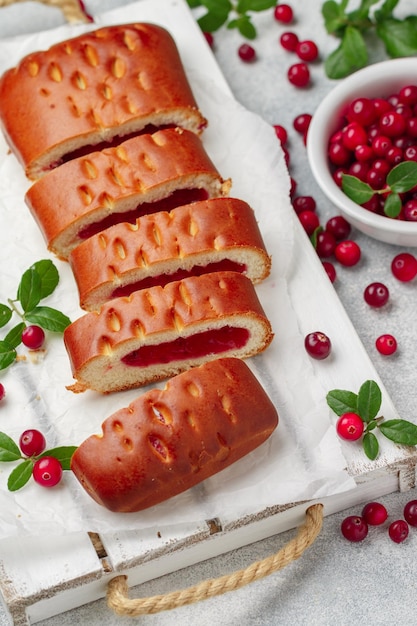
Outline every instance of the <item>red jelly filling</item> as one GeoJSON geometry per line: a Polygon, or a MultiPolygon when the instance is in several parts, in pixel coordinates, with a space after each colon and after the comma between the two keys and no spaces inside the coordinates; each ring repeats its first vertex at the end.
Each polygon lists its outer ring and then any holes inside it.
{"type": "Polygon", "coordinates": [[[218,354],[231,349],[238,349],[243,347],[247,342],[249,338],[249,331],[244,328],[225,326],[224,327],[201,332],[186,338],[180,337],[176,340],[155,345],[149,346],[145,346],[133,351],[122,358],[122,362],[129,366],[142,367],[159,364],[167,363],[174,361],[200,357],[212,354],[218,354]]]}
{"type": "Polygon", "coordinates": [[[150,214],[162,211],[170,211],[174,208],[194,202],[208,199],[208,192],[204,189],[196,188],[194,189],[182,189],[174,191],[172,194],[160,200],[141,204],[133,210],[119,213],[112,213],[100,221],[88,225],[77,234],[80,239],[87,239],[92,236],[111,226],[122,222],[126,222],[134,224],[138,218],[146,214],[150,214]]]}
{"type": "Polygon", "coordinates": [[[200,276],[207,273],[219,271],[234,271],[242,273],[246,270],[246,265],[238,263],[228,259],[225,259],[218,262],[214,262],[204,266],[193,266],[190,270],[180,269],[173,273],[169,274],[163,274],[155,276],[151,276],[125,286],[116,288],[111,295],[112,298],[127,296],[138,290],[155,286],[163,286],[170,282],[182,279],[191,276],[200,276]]]}

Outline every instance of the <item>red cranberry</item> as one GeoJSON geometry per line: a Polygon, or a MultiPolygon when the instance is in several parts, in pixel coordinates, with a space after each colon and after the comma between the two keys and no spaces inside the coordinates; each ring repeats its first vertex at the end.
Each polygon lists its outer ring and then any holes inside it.
{"type": "Polygon", "coordinates": [[[367,140],[367,134],[365,130],[361,125],[356,122],[352,122],[346,126],[343,132],[342,139],[343,145],[349,150],[355,150],[356,147],[360,145],[366,144],[367,140]]]}
{"type": "Polygon", "coordinates": [[[335,254],[336,258],[342,265],[347,266],[352,266],[356,265],[359,261],[361,257],[361,250],[358,244],[351,240],[346,240],[337,244],[335,250],[335,254]]]}
{"type": "Polygon", "coordinates": [[[401,543],[407,539],[409,533],[409,529],[408,525],[406,521],[401,519],[395,521],[391,523],[388,530],[390,539],[396,543],[401,543]]]}
{"type": "Polygon", "coordinates": [[[309,40],[305,40],[298,43],[295,51],[297,55],[302,61],[311,62],[315,61],[318,57],[318,48],[314,41],[309,40]]]}
{"type": "Polygon", "coordinates": [[[404,517],[408,524],[414,527],[417,527],[417,500],[411,500],[405,505],[404,510],[404,517]]]}
{"type": "Polygon", "coordinates": [[[349,121],[354,121],[364,126],[368,126],[373,123],[377,116],[374,103],[370,98],[361,97],[354,100],[349,106],[347,117],[349,121]]]}
{"type": "Polygon", "coordinates": [[[338,242],[339,241],[347,238],[351,231],[351,227],[348,221],[341,215],[337,215],[329,219],[326,224],[326,230],[332,234],[338,242]]]}
{"type": "Polygon", "coordinates": [[[285,128],[281,125],[274,125],[273,127],[278,138],[283,146],[287,143],[288,138],[288,134],[285,128]]]}
{"type": "Polygon", "coordinates": [[[320,224],[318,215],[313,211],[305,210],[298,214],[298,217],[304,229],[309,236],[313,234],[314,231],[318,228],[320,224]]]}
{"type": "Polygon", "coordinates": [[[62,467],[58,459],[50,456],[45,456],[40,458],[34,463],[33,470],[33,479],[39,484],[45,487],[52,487],[58,484],[62,477],[63,472],[62,467]]]}
{"type": "Polygon", "coordinates": [[[352,412],[347,412],[339,417],[336,424],[336,431],[339,436],[343,439],[351,441],[355,441],[359,439],[362,435],[364,430],[364,423],[360,416],[356,413],[352,412]]]}
{"type": "Polygon", "coordinates": [[[392,142],[390,138],[383,135],[377,135],[372,142],[372,149],[375,155],[380,157],[384,157],[387,152],[392,146],[392,142]]]}
{"type": "Polygon", "coordinates": [[[342,521],[341,528],[342,535],[348,540],[352,542],[359,542],[365,539],[368,533],[368,525],[362,517],[355,515],[349,516],[342,521]]]}
{"type": "Polygon", "coordinates": [[[291,52],[295,52],[297,45],[299,41],[298,37],[295,33],[287,31],[282,34],[280,38],[280,43],[282,47],[286,50],[291,52]]]}
{"type": "Polygon", "coordinates": [[[368,524],[376,526],[380,525],[384,523],[388,517],[388,513],[385,506],[378,502],[370,502],[364,506],[362,512],[362,516],[368,524]]]}
{"type": "Polygon", "coordinates": [[[385,356],[389,356],[395,353],[397,349],[397,342],[394,336],[390,334],[383,334],[377,338],[375,344],[377,349],[379,353],[385,356]]]}
{"type": "Polygon", "coordinates": [[[368,305],[377,308],[384,306],[387,302],[389,298],[389,291],[387,287],[383,284],[379,282],[375,282],[370,284],[365,288],[364,293],[364,298],[368,305]]]}
{"type": "Polygon", "coordinates": [[[307,353],[312,357],[318,360],[324,359],[328,357],[331,351],[331,342],[329,338],[323,332],[319,331],[315,331],[307,335],[304,342],[307,353]]]}
{"type": "Polygon", "coordinates": [[[291,65],[287,73],[289,82],[295,86],[300,88],[305,87],[309,84],[310,80],[310,72],[308,66],[303,62],[302,62],[291,65]]]}
{"type": "Polygon", "coordinates": [[[364,162],[369,161],[373,158],[374,154],[372,147],[366,144],[362,144],[355,147],[355,158],[359,161],[364,162]]]}
{"type": "Polygon", "coordinates": [[[28,429],[23,432],[20,437],[19,442],[19,446],[22,453],[29,457],[32,456],[36,456],[42,453],[45,449],[46,445],[46,441],[44,436],[39,430],[33,429],[28,429]]]}
{"type": "Polygon", "coordinates": [[[399,281],[404,282],[408,282],[414,279],[417,274],[417,260],[415,256],[410,253],[400,253],[394,257],[391,265],[391,269],[393,274],[399,281]]]}
{"type": "Polygon", "coordinates": [[[4,399],[6,394],[5,388],[3,384],[1,382],[0,385],[0,401],[4,399]]]}
{"type": "Polygon", "coordinates": [[[328,156],[331,163],[337,166],[345,166],[349,164],[351,160],[351,154],[349,150],[344,146],[342,142],[333,142],[329,147],[328,152],[328,156]]]}
{"type": "Polygon", "coordinates": [[[300,213],[305,210],[314,211],[316,210],[316,202],[312,196],[298,196],[292,199],[292,204],[294,209],[296,213],[300,213]]]}
{"type": "Polygon", "coordinates": [[[291,6],[287,4],[278,4],[274,10],[274,18],[278,21],[282,23],[291,23],[294,17],[293,10],[291,6]]]}
{"type": "Polygon", "coordinates": [[[336,270],[334,266],[331,262],[327,261],[322,261],[323,268],[324,268],[331,282],[333,283],[336,281],[337,275],[336,270]]]}
{"type": "Polygon", "coordinates": [[[393,111],[388,111],[381,116],[379,122],[379,126],[382,132],[386,135],[390,137],[394,137],[401,136],[405,132],[406,128],[406,123],[404,118],[400,114],[393,111]]]}
{"type": "Polygon", "coordinates": [[[303,135],[308,131],[310,123],[311,123],[312,115],[307,113],[303,114],[301,114],[296,117],[293,121],[293,126],[296,131],[303,135]]]}
{"type": "Polygon", "coordinates": [[[317,234],[316,243],[316,252],[320,258],[326,258],[332,256],[334,252],[337,243],[335,237],[330,231],[324,230],[317,234]]]}
{"type": "Polygon", "coordinates": [[[206,40],[210,47],[212,48],[214,44],[214,37],[212,33],[210,32],[205,32],[203,33],[206,40]]]}
{"type": "Polygon", "coordinates": [[[410,105],[414,105],[417,104],[417,85],[408,85],[402,88],[401,88],[399,92],[399,96],[400,102],[410,105]]]}
{"type": "Polygon", "coordinates": [[[411,199],[404,204],[403,209],[403,216],[405,220],[410,221],[416,222],[417,220],[417,199],[411,199]]]}
{"type": "Polygon", "coordinates": [[[245,62],[251,62],[255,60],[256,58],[256,53],[255,49],[249,44],[245,43],[238,48],[238,54],[241,60],[245,62]]]}
{"type": "Polygon", "coordinates": [[[45,334],[42,328],[36,325],[29,325],[23,330],[22,335],[22,341],[24,345],[30,349],[36,350],[42,347],[45,339],[45,334]]]}

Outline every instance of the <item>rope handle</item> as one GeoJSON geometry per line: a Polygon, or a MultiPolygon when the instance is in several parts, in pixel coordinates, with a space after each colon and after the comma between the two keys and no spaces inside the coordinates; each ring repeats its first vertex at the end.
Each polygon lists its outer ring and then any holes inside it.
{"type": "MultiPolygon", "coordinates": [[[[37,1],[47,5],[61,9],[67,21],[72,23],[81,22],[91,22],[91,17],[86,13],[83,2],[80,0],[37,0],[37,1]]],[[[0,0],[0,8],[8,6],[24,0],[0,0]]]]}
{"type": "Polygon", "coordinates": [[[275,554],[253,563],[246,568],[214,579],[210,579],[188,588],[163,595],[157,595],[145,598],[129,599],[128,594],[127,576],[120,575],[110,580],[108,584],[107,595],[107,606],[119,615],[133,617],[148,614],[152,614],[184,606],[238,589],[250,583],[261,579],[283,568],[301,556],[314,542],[321,530],[323,519],[323,504],[314,504],[307,509],[305,521],[299,528],[296,536],[285,545],[275,554]]]}

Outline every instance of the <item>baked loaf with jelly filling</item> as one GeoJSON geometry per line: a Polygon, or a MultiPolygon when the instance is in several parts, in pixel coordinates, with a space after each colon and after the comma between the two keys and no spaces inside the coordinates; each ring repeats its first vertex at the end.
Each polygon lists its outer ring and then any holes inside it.
{"type": "Polygon", "coordinates": [[[169,212],[160,212],[139,218],[135,224],[122,223],[109,228],[78,245],[70,254],[69,259],[79,292],[80,306],[86,310],[98,310],[106,301],[122,295],[126,296],[137,290],[179,279],[189,275],[198,275],[221,269],[230,269],[243,272],[255,285],[270,274],[271,260],[267,252],[252,208],[245,202],[237,198],[221,197],[197,202],[176,208],[169,212]]]}
{"type": "Polygon", "coordinates": [[[241,273],[231,271],[215,272],[168,283],[165,287],[157,286],[135,292],[130,296],[118,298],[107,303],[97,312],[86,313],[67,327],[64,333],[64,341],[70,360],[73,376],[77,382],[68,388],[77,393],[89,389],[105,393],[137,387],[167,378],[220,356],[249,357],[262,351],[269,345],[273,337],[271,326],[260,303],[252,282],[241,273]]]}
{"type": "Polygon", "coordinates": [[[135,222],[140,215],[166,210],[195,201],[228,194],[232,182],[223,180],[207,153],[199,137],[192,132],[176,128],[163,130],[129,139],[117,147],[95,152],[68,162],[50,172],[31,186],[24,198],[41,230],[50,250],[62,259],[67,259],[71,250],[86,239],[112,225],[121,222],[135,222]]]}
{"type": "Polygon", "coordinates": [[[8,144],[24,167],[29,178],[35,180],[54,167],[82,152],[99,149],[121,137],[132,136],[150,128],[180,126],[199,134],[208,123],[199,110],[191,89],[174,38],[163,28],[153,24],[135,23],[105,27],[56,44],[48,50],[35,52],[25,56],[17,66],[6,71],[0,79],[0,123],[8,144]]]}
{"type": "Polygon", "coordinates": [[[178,375],[170,380],[164,389],[152,389],[106,419],[102,425],[102,434],[89,436],[77,449],[72,457],[71,468],[83,487],[96,502],[114,512],[134,512],[148,508],[187,490],[234,463],[266,441],[277,427],[279,420],[277,411],[263,388],[244,361],[234,358],[220,358],[178,375]]]}

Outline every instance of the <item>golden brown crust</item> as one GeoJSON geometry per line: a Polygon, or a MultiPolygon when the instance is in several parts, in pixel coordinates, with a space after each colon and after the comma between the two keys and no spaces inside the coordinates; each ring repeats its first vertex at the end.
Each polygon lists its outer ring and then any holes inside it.
{"type": "MultiPolygon", "coordinates": [[[[117,147],[95,152],[87,156],[73,160],[52,171],[33,184],[26,194],[26,201],[43,234],[49,248],[61,258],[66,259],[70,251],[83,240],[79,236],[79,232],[88,225],[99,221],[110,215],[120,214],[119,221],[123,220],[123,214],[133,210],[141,204],[158,201],[168,197],[177,190],[200,189],[207,191],[207,197],[227,195],[231,181],[224,181],[209,157],[199,137],[191,132],[176,128],[164,130],[127,140],[117,147]]],[[[151,212],[149,206],[145,212],[151,212]]]]}
{"type": "Polygon", "coordinates": [[[239,199],[223,197],[197,202],[177,208],[169,212],[160,212],[139,218],[134,225],[123,223],[111,227],[80,244],[71,253],[69,259],[79,292],[80,306],[86,310],[97,310],[107,301],[111,299],[115,289],[121,286],[125,287],[160,276],[160,284],[164,284],[179,271],[196,271],[205,266],[210,270],[209,263],[218,263],[226,259],[236,264],[255,284],[266,278],[270,271],[271,262],[266,250],[253,210],[247,203],[239,199]]]}
{"type": "Polygon", "coordinates": [[[273,339],[271,326],[260,303],[253,285],[247,277],[237,272],[215,272],[170,283],[163,287],[154,287],[136,292],[128,298],[118,298],[104,305],[99,313],[89,312],[75,321],[65,330],[64,339],[71,365],[73,375],[77,382],[77,392],[82,386],[104,393],[140,386],[169,377],[187,369],[213,359],[215,355],[211,349],[201,355],[188,354],[191,337],[209,330],[221,332],[225,329],[240,329],[245,335],[243,345],[232,345],[218,356],[232,356],[247,358],[265,349],[273,339]],[[167,344],[180,338],[186,347],[179,357],[170,359],[168,347],[163,362],[147,363],[139,366],[127,364],[121,360],[143,347],[167,344]]]}
{"type": "Polygon", "coordinates": [[[2,129],[10,146],[26,169],[29,178],[36,179],[52,166],[58,164],[65,154],[82,147],[110,140],[114,137],[140,131],[149,124],[182,126],[198,133],[205,127],[206,121],[199,111],[187,79],[174,39],[164,28],[153,24],[138,23],[105,27],[56,44],[48,50],[30,53],[16,67],[6,71],[0,80],[0,118],[2,129]]]}
{"type": "Polygon", "coordinates": [[[244,362],[234,358],[221,358],[172,378],[163,390],[153,389],[139,397],[126,408],[118,411],[105,420],[102,426],[103,436],[94,435],[85,440],[74,453],[71,464],[72,470],[92,498],[114,512],[134,512],[153,506],[192,487],[235,462],[263,443],[279,424],[277,411],[261,385],[244,362]]]}

